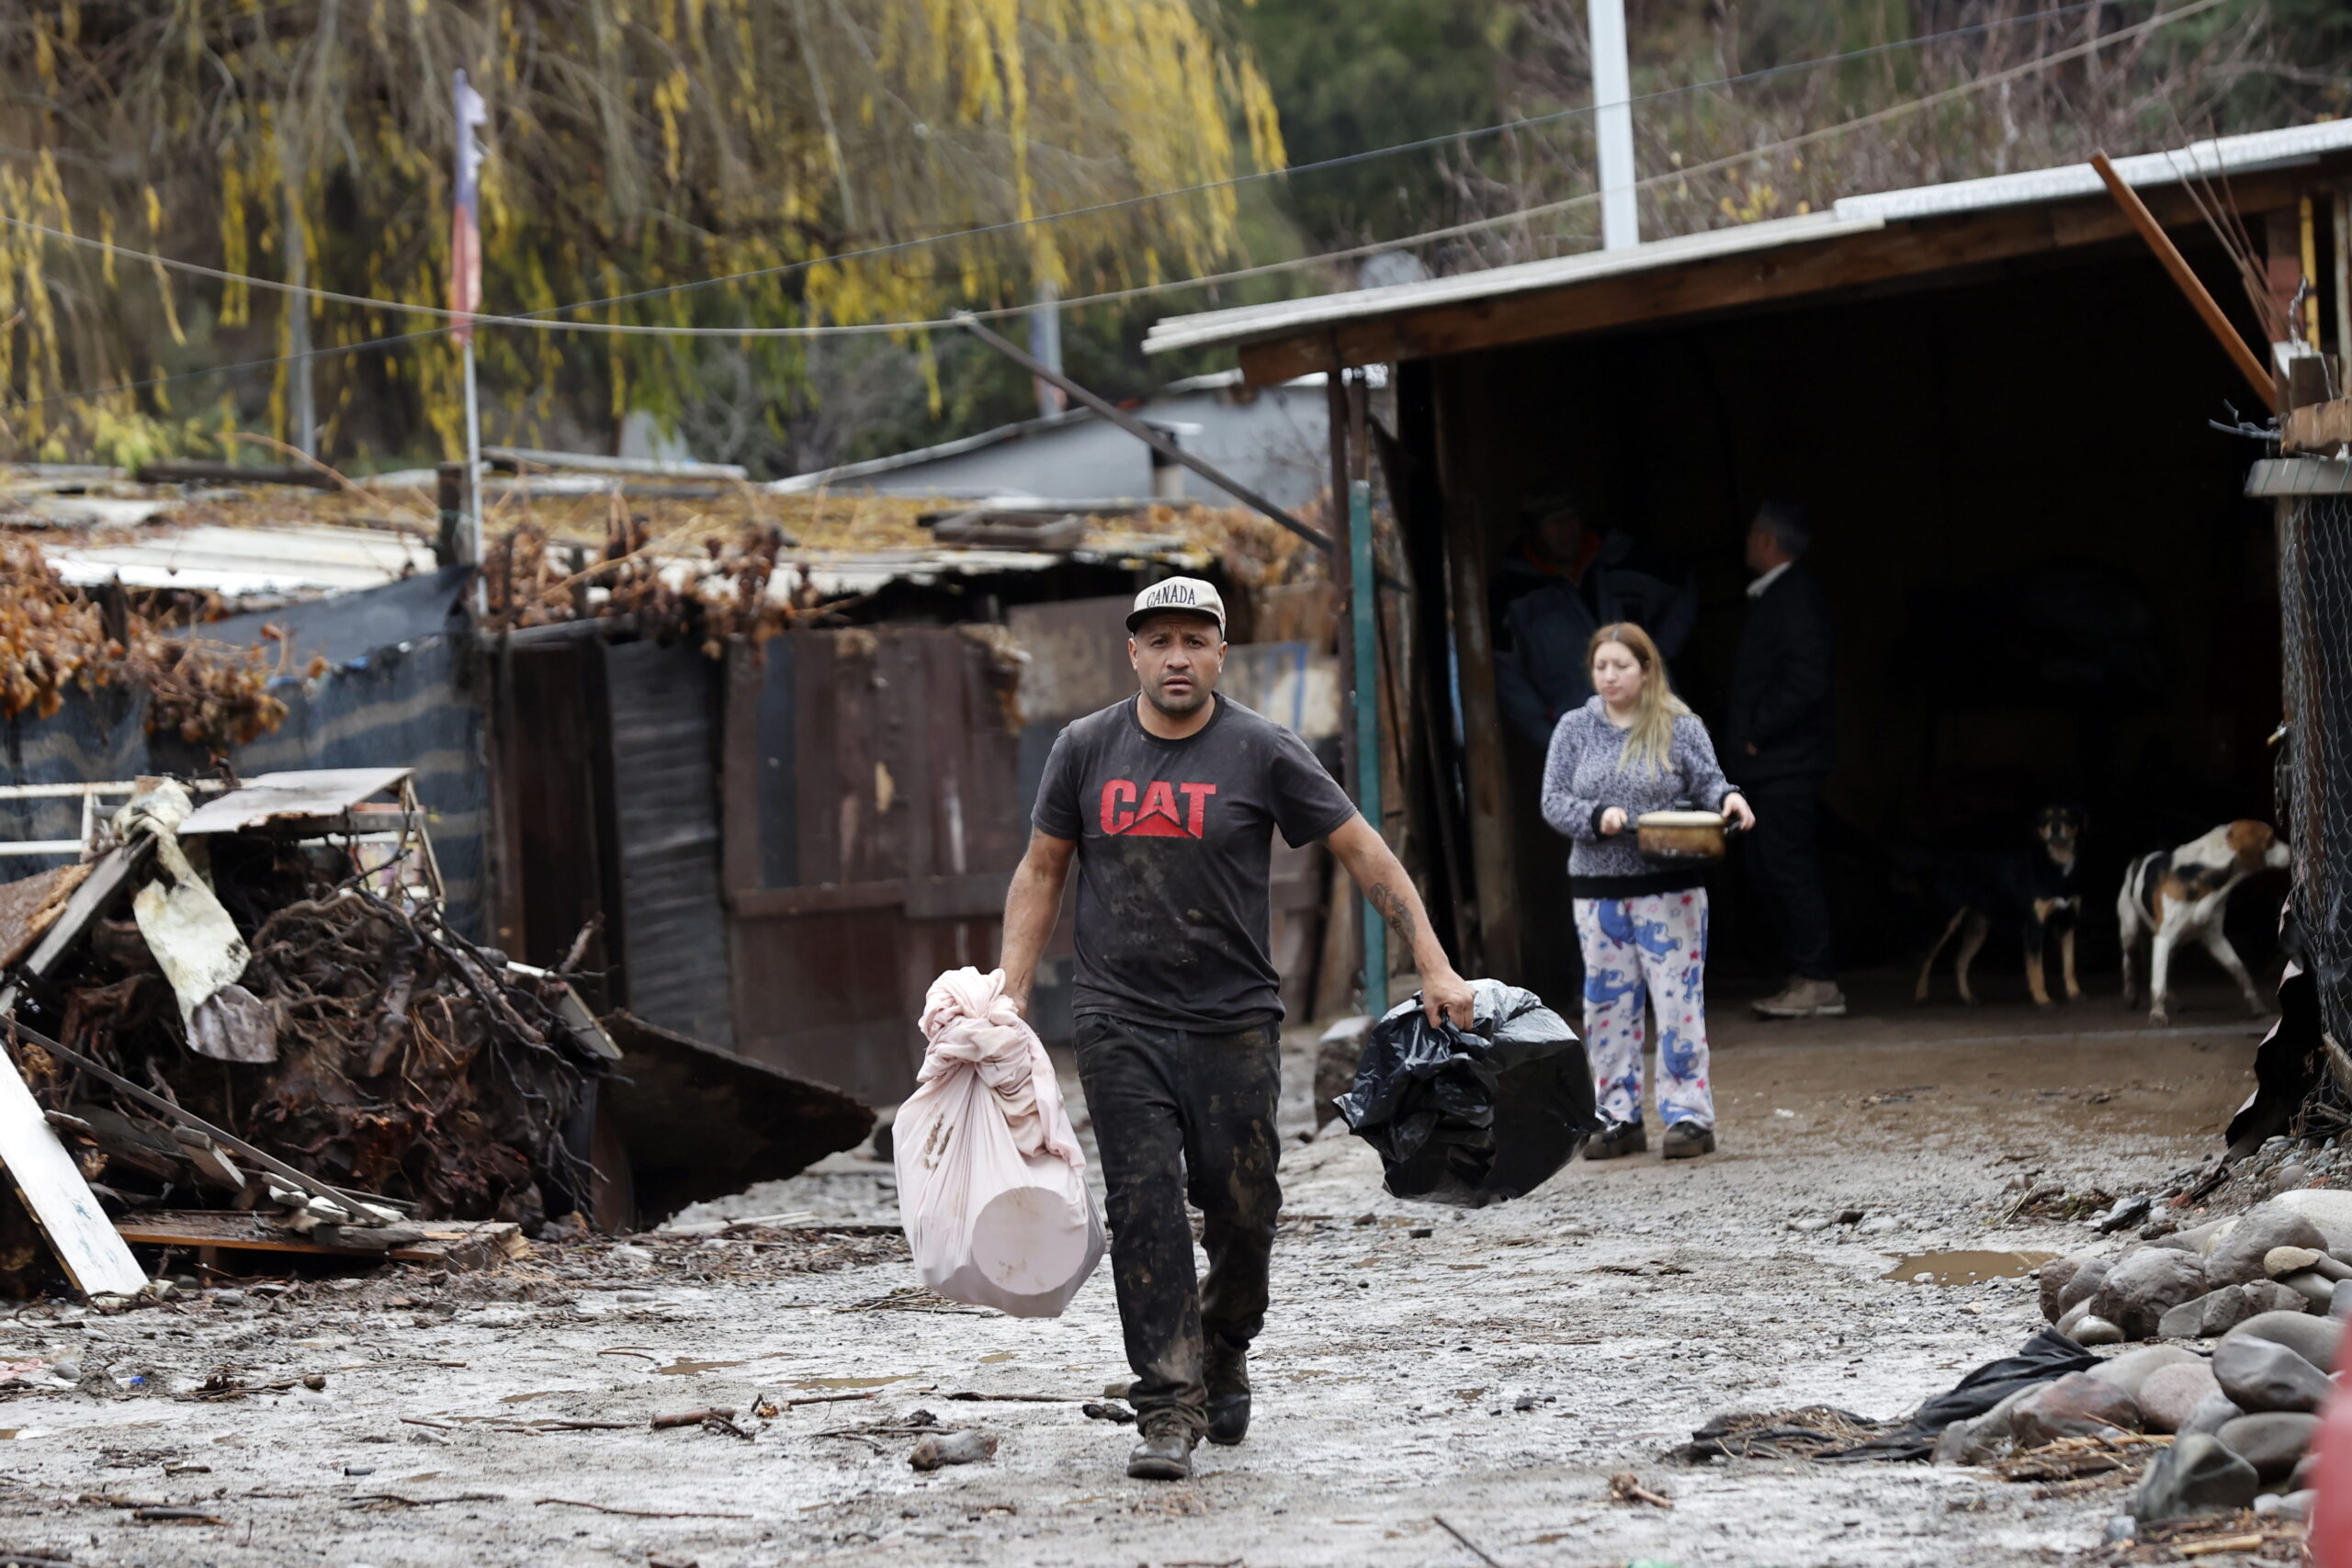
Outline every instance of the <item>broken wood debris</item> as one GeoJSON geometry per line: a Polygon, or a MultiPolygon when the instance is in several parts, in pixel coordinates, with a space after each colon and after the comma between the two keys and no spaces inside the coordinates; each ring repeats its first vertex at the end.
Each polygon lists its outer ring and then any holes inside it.
{"type": "Polygon", "coordinates": [[[602,1513],[625,1517],[653,1518],[699,1518],[750,1519],[756,1517],[746,1513],[695,1510],[673,1511],[642,1510],[614,1506],[588,1501],[556,1497],[534,1499],[534,1506],[558,1506],[584,1508],[602,1513]]]}

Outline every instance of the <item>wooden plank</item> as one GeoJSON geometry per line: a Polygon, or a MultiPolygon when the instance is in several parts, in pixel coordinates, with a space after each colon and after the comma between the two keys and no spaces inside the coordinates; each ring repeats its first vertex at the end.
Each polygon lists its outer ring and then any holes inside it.
{"type": "Polygon", "coordinates": [[[727,677],[719,748],[723,886],[731,894],[759,888],[763,885],[761,862],[762,825],[759,806],[759,709],[768,671],[762,649],[746,637],[731,638],[725,658],[727,677]]]}
{"type": "Polygon", "coordinates": [[[12,1060],[0,1054],[0,1162],[74,1286],[85,1294],[134,1294],[146,1285],[148,1277],[113,1229],[71,1154],[64,1148],[12,1060]]]}
{"type": "Polygon", "coordinates": [[[393,1260],[479,1269],[500,1258],[520,1256],[529,1249],[516,1224],[500,1221],[406,1221],[406,1227],[423,1233],[422,1242],[379,1252],[332,1246],[276,1227],[252,1213],[239,1210],[144,1211],[123,1217],[112,1228],[123,1243],[182,1247],[214,1247],[241,1250],[329,1257],[365,1261],[393,1260]]]}
{"type": "Polygon", "coordinates": [[[70,863],[0,886],[0,967],[15,963],[62,916],[74,893],[93,869],[90,863],[70,863]]]}
{"type": "Polygon", "coordinates": [[[2287,416],[2282,443],[2283,451],[2290,453],[2330,450],[2352,440],[2352,400],[2341,399],[2292,409],[2287,416]]]}
{"type": "Polygon", "coordinates": [[[876,882],[774,889],[756,889],[733,896],[732,907],[740,918],[769,919],[853,911],[904,909],[915,919],[973,919],[999,915],[1011,875],[1010,871],[986,871],[959,875],[883,879],[876,882]]]}
{"type": "MultiPolygon", "coordinates": [[[[1317,326],[1289,336],[1272,336],[1239,347],[1241,367],[1250,385],[1266,385],[1335,367],[1410,360],[1623,327],[1764,303],[1785,302],[1859,286],[1917,278],[1990,262],[2007,261],[2123,239],[2132,233],[2129,220],[2103,193],[2096,197],[1892,223],[1883,229],[1492,298],[1317,326]]],[[[2307,168],[2232,175],[2231,195],[2241,211],[2252,214],[2290,205],[2314,174],[2307,168]]],[[[2174,186],[2141,193],[2165,227],[2201,235],[2204,228],[2188,193],[2174,186]]]]}
{"type": "Polygon", "coordinates": [[[1521,971],[1520,931],[1510,781],[1503,723],[1496,694],[1488,579],[1488,534],[1469,443],[1471,430],[1486,423],[1486,411],[1479,407],[1487,384],[1451,364],[1442,367],[1437,392],[1439,479],[1445,512],[1445,535],[1464,739],[1463,765],[1470,833],[1470,862],[1481,939],[1472,962],[1478,974],[1510,980],[1521,971]]]}

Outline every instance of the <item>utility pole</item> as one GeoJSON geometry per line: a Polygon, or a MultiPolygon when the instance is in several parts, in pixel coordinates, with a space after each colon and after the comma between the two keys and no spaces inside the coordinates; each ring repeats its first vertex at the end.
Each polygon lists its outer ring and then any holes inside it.
{"type": "Polygon", "coordinates": [[[1604,249],[1617,250],[1639,243],[1636,175],[1630,106],[1631,91],[1623,0],[1589,0],[1589,18],[1604,249]]]}
{"type": "Polygon", "coordinates": [[[305,458],[317,459],[318,449],[308,295],[298,291],[308,288],[307,255],[296,187],[290,178],[285,191],[285,243],[288,249],[288,276],[297,291],[287,296],[286,307],[289,311],[290,400],[292,406],[294,445],[305,458]]]}
{"type": "MultiPolygon", "coordinates": [[[[1038,308],[1030,314],[1030,352],[1033,357],[1057,374],[1064,369],[1058,309],[1059,285],[1050,278],[1039,283],[1037,293],[1038,308]]],[[[1039,416],[1050,418],[1066,411],[1069,403],[1060,387],[1041,377],[1033,378],[1039,416]]]]}

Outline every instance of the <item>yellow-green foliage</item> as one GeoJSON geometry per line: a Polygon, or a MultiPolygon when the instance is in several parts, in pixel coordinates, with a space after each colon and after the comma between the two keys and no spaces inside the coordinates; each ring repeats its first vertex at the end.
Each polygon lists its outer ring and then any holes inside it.
{"type": "MultiPolygon", "coordinates": [[[[492,110],[482,190],[486,310],[520,312],[729,273],[775,268],[765,276],[598,310],[602,320],[762,325],[927,319],[959,305],[1018,300],[1043,280],[1088,288],[1213,268],[1235,244],[1236,202],[1226,190],[855,261],[843,253],[1279,166],[1281,140],[1264,81],[1189,0],[150,0],[147,4],[25,6],[0,32],[0,62],[14,88],[0,122],[0,212],[278,279],[299,244],[315,287],[407,302],[445,304],[452,152],[451,70],[466,67],[492,110]]],[[[13,229],[0,241],[0,385],[9,400],[2,440],[22,450],[93,443],[88,404],[39,402],[69,388],[129,378],[202,329],[243,346],[220,358],[277,353],[288,337],[283,296],[111,262],[13,229]]],[[[484,332],[484,375],[543,413],[564,402],[588,415],[672,404],[688,379],[690,344],[484,332]]],[[[405,399],[447,449],[458,440],[457,354],[433,337],[368,371],[370,395],[405,399]]],[[[322,347],[430,324],[398,313],[328,305],[311,308],[312,340],[322,347]]],[[[763,346],[780,384],[799,374],[799,355],[783,342],[763,346]]],[[[331,413],[352,400],[348,379],[321,402],[331,413]]],[[[138,405],[115,399],[116,431],[138,405]]]]}

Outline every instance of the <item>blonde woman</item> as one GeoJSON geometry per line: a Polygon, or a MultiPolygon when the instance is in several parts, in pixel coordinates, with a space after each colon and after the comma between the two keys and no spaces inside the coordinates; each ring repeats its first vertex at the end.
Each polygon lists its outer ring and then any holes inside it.
{"type": "Polygon", "coordinates": [[[1559,719],[1549,744],[1542,803],[1546,821],[1575,842],[1568,863],[1575,916],[1585,971],[1584,1032],[1605,1130],[1588,1145],[1588,1159],[1608,1159],[1646,1151],[1642,1085],[1645,1000],[1654,1000],[1659,1022],[1658,1113],[1665,1125],[1663,1158],[1693,1158],[1716,1147],[1702,992],[1709,905],[1698,866],[1660,868],[1641,857],[1631,829],[1643,813],[1682,806],[1720,811],[1742,829],[1755,823],[1748,803],[1725,781],[1705,726],[1672,692],[1657,647],[1641,626],[1622,623],[1600,626],[1588,643],[1587,660],[1596,695],[1559,719]]]}

